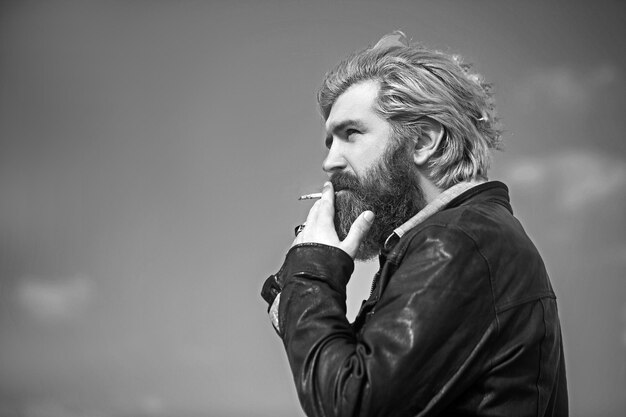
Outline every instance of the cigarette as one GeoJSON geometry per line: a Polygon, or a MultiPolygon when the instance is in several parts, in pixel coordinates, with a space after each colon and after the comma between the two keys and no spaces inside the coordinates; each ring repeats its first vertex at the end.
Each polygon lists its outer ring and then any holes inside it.
{"type": "MultiPolygon", "coordinates": [[[[308,194],[300,196],[298,199],[299,200],[303,200],[318,199],[322,197],[322,193],[311,193],[313,194],[308,194]]],[[[336,195],[336,192],[335,193],[336,195]]]]}
{"type": "Polygon", "coordinates": [[[313,194],[308,194],[300,196],[298,199],[298,200],[302,200],[317,199],[321,198],[322,194],[323,193],[311,193],[313,194]]]}

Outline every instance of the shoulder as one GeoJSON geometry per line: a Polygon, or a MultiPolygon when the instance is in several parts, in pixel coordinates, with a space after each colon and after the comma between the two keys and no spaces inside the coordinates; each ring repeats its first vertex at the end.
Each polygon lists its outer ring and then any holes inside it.
{"type": "Polygon", "coordinates": [[[410,231],[401,239],[396,248],[398,260],[402,262],[434,251],[449,257],[449,261],[458,268],[457,278],[469,274],[473,276],[488,279],[493,295],[497,310],[502,311],[513,306],[544,297],[555,297],[542,259],[536,247],[527,234],[520,223],[505,206],[491,201],[469,201],[461,205],[441,211],[410,231]]]}
{"type": "Polygon", "coordinates": [[[513,215],[508,204],[502,204],[496,199],[476,199],[464,200],[463,204],[445,209],[435,214],[422,223],[407,232],[397,245],[398,252],[418,249],[423,243],[436,242],[451,248],[462,247],[462,250],[467,250],[470,246],[481,252],[487,252],[508,249],[500,243],[505,240],[509,243],[509,249],[526,250],[536,251],[532,243],[520,223],[513,215]]]}
{"type": "Polygon", "coordinates": [[[479,245],[469,233],[462,226],[430,221],[420,225],[402,237],[387,260],[394,265],[393,281],[397,283],[407,282],[414,290],[428,288],[432,290],[436,288],[446,291],[469,293],[483,297],[489,297],[491,282],[491,274],[488,261],[481,253],[479,245]]]}

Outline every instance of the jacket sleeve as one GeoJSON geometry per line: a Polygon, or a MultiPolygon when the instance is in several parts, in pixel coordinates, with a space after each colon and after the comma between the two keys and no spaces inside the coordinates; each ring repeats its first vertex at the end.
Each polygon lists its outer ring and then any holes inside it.
{"type": "Polygon", "coordinates": [[[340,249],[318,244],[294,246],[287,255],[282,271],[284,283],[279,310],[280,330],[301,403],[308,416],[372,416],[433,415],[441,411],[455,398],[482,372],[488,359],[489,339],[496,328],[488,265],[469,236],[459,230],[438,226],[430,226],[412,238],[405,256],[398,263],[365,325],[357,334],[346,319],[345,288],[353,268],[353,260],[340,249]]]}

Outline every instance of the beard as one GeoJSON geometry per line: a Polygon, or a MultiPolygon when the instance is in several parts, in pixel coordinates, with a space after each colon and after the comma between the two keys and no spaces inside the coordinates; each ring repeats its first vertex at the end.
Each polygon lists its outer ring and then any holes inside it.
{"type": "Polygon", "coordinates": [[[338,236],[341,240],[345,239],[352,224],[361,213],[370,209],[375,215],[374,221],[368,233],[362,242],[355,257],[358,260],[367,260],[376,256],[382,248],[385,241],[392,232],[423,208],[426,204],[423,194],[418,182],[417,169],[412,157],[412,153],[407,146],[392,143],[382,157],[379,163],[366,171],[364,178],[360,179],[351,173],[337,173],[332,175],[330,179],[336,192],[343,191],[335,196],[335,212],[334,223],[338,236]]]}

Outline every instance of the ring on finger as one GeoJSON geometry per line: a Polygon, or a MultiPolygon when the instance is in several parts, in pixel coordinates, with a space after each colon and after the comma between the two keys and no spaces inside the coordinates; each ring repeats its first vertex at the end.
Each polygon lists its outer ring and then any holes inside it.
{"type": "Polygon", "coordinates": [[[305,228],[306,222],[295,227],[294,232],[295,232],[295,236],[299,236],[297,235],[302,232],[302,230],[305,228]]]}

